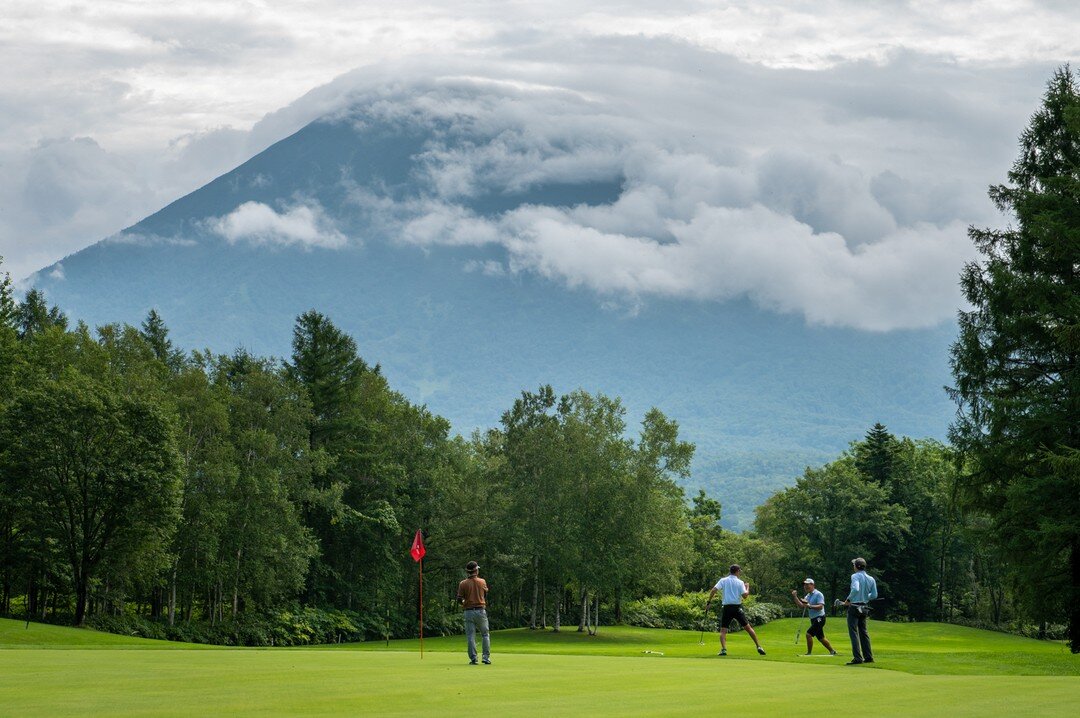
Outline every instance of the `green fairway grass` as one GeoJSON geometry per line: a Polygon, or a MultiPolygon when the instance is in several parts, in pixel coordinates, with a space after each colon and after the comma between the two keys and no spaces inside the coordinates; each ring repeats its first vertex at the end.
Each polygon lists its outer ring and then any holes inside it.
{"type": "MultiPolygon", "coordinates": [[[[1080,662],[1062,642],[1039,641],[1008,634],[937,623],[869,623],[876,661],[868,670],[894,670],[923,675],[1080,675],[1080,662]]],[[[627,627],[601,627],[597,636],[582,636],[573,626],[557,634],[517,629],[493,633],[493,648],[496,652],[595,655],[660,658],[657,654],[644,654],[646,650],[662,652],[665,658],[715,658],[719,648],[718,634],[705,632],[705,646],[697,645],[702,633],[627,627]]],[[[795,645],[795,631],[808,625],[806,619],[783,619],[755,629],[768,653],[766,657],[757,656],[752,640],[743,632],[729,634],[726,660],[807,662],[803,633],[795,645]]],[[[813,662],[842,664],[850,659],[850,645],[845,623],[839,620],[827,624],[827,637],[841,656],[832,657],[815,641],[813,662]]],[[[460,637],[425,639],[425,651],[461,651],[464,639],[460,637]]],[[[384,643],[372,642],[327,647],[339,650],[388,650],[384,643]]],[[[418,641],[390,641],[389,650],[418,650],[418,641]]]]}
{"type": "Polygon", "coordinates": [[[39,623],[0,619],[0,650],[15,649],[154,649],[216,649],[220,647],[206,645],[181,643],[125,636],[87,629],[80,629],[39,623]]]}
{"type": "MultiPolygon", "coordinates": [[[[1041,716],[1075,715],[1080,691],[1080,662],[1059,644],[939,624],[870,624],[879,662],[872,666],[844,667],[845,658],[799,659],[793,635],[799,620],[774,621],[758,631],[770,655],[757,657],[746,634],[729,636],[729,658],[716,657],[717,636],[706,634],[706,646],[697,645],[700,633],[602,626],[598,636],[516,630],[493,633],[493,666],[468,666],[462,637],[427,639],[422,661],[414,641],[305,648],[193,650],[196,646],[150,641],[82,630],[0,620],[0,715],[182,715],[227,714],[474,715],[478,710],[495,715],[690,715],[716,711],[720,705],[737,706],[741,716],[764,716],[790,712],[853,710],[878,715],[963,716],[1012,711],[1041,716]]],[[[846,646],[846,632],[832,631],[837,649],[846,646]]]]}

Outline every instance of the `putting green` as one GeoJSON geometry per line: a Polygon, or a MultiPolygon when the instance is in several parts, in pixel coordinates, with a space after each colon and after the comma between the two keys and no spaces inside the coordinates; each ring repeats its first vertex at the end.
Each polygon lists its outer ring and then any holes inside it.
{"type": "MultiPolygon", "coordinates": [[[[880,715],[972,715],[1008,710],[1043,716],[1074,715],[1080,692],[1080,662],[1060,645],[938,624],[871,624],[879,659],[875,666],[845,667],[842,658],[800,659],[793,641],[797,621],[777,621],[759,631],[770,655],[757,658],[746,635],[730,636],[728,658],[715,657],[715,636],[706,636],[707,646],[698,645],[699,633],[604,626],[596,638],[570,632],[557,635],[517,630],[493,633],[494,666],[467,666],[461,636],[426,640],[423,661],[415,651],[416,641],[368,644],[302,649],[236,649],[192,650],[192,646],[154,642],[63,628],[0,620],[0,713],[15,715],[161,715],[277,713],[411,715],[424,713],[516,715],[561,714],[618,715],[700,715],[732,704],[744,716],[854,708],[880,715]]],[[[834,631],[837,649],[845,637],[834,631]]]]}

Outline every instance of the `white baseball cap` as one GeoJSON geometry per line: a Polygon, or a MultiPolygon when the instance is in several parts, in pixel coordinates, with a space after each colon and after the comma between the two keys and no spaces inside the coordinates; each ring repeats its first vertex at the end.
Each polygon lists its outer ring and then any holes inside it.
{"type": "Polygon", "coordinates": [[[808,577],[809,578],[804,579],[803,583],[805,584],[809,584],[814,585],[815,583],[813,579],[808,577]]]}

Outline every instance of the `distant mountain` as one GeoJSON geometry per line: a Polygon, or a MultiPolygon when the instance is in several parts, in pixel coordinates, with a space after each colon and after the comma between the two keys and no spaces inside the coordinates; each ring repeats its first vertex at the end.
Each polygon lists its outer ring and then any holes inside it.
{"type": "MultiPolygon", "coordinates": [[[[590,291],[569,288],[533,273],[508,271],[505,250],[497,245],[450,244],[418,246],[395,241],[396,227],[379,208],[382,199],[404,206],[424,200],[426,190],[419,169],[429,159],[434,135],[443,147],[476,140],[430,122],[346,117],[314,122],[221,177],[120,233],[62,260],[62,271],[43,270],[36,281],[67,313],[92,324],[141,321],[152,306],[158,308],[180,346],[228,351],[239,345],[259,353],[288,356],[294,317],[312,307],[325,313],[356,338],[366,360],[380,363],[394,387],[450,419],[459,433],[494,424],[520,391],[550,382],[560,393],[579,387],[623,397],[634,423],[653,404],[678,420],[698,449],[690,490],[703,486],[723,501],[726,525],[748,527],[754,506],[777,488],[792,483],[804,466],[829,460],[879,420],[897,434],[943,438],[953,410],[941,387],[948,382],[947,351],[955,327],[881,333],[807,326],[800,317],[766,312],[745,301],[723,303],[653,299],[634,309],[606,306],[590,291]]],[[[619,197],[623,179],[613,171],[606,177],[530,184],[517,191],[472,192],[461,201],[477,217],[491,217],[523,205],[603,205],[619,197]]]]}

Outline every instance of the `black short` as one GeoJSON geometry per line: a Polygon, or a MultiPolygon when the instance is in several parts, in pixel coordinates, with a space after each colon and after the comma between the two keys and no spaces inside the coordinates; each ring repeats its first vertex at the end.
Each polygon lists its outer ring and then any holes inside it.
{"type": "Polygon", "coordinates": [[[818,638],[820,640],[824,640],[824,628],[826,621],[826,616],[821,616],[819,617],[814,617],[810,619],[811,625],[806,631],[806,635],[818,638]]]}
{"type": "Polygon", "coordinates": [[[723,605],[719,625],[721,629],[729,627],[733,620],[737,620],[739,626],[744,626],[749,623],[741,604],[728,604],[723,605]]]}

